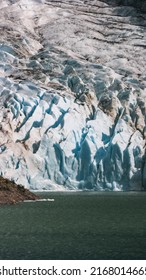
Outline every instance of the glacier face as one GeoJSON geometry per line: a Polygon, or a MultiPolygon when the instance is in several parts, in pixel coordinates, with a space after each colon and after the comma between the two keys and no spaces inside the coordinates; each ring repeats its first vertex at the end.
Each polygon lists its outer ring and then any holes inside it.
{"type": "Polygon", "coordinates": [[[146,157],[145,150],[146,128],[145,124],[146,118],[145,112],[146,108],[146,15],[129,6],[125,7],[116,5],[107,4],[108,1],[79,1],[74,2],[67,0],[55,2],[51,1],[43,1],[27,0],[9,1],[3,0],[0,5],[0,33],[1,37],[0,48],[0,174],[28,188],[35,189],[66,190],[90,189],[99,190],[140,190],[146,188],[146,157]]]}

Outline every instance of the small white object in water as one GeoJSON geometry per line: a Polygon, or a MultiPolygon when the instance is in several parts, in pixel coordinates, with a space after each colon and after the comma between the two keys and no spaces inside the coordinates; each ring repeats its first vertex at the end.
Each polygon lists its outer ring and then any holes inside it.
{"type": "Polygon", "coordinates": [[[53,202],[56,200],[54,199],[46,198],[48,199],[44,199],[30,200],[25,200],[22,202],[41,202],[48,201],[51,202],[49,201],[53,202]]]}

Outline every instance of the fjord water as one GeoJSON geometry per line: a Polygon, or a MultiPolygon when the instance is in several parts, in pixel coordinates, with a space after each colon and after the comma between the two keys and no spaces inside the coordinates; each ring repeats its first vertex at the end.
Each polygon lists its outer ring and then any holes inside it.
{"type": "Polygon", "coordinates": [[[8,205],[0,207],[0,259],[146,259],[146,192],[112,193],[79,192],[75,193],[41,193],[42,198],[54,198],[55,201],[21,203],[16,205],[8,205]]]}

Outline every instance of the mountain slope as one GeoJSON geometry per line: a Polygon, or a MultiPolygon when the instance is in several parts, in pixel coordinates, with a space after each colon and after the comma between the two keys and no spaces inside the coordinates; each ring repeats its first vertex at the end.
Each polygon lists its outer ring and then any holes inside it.
{"type": "Polygon", "coordinates": [[[145,124],[146,116],[146,29],[146,14],[137,7],[129,6],[121,6],[117,1],[71,1],[67,0],[57,1],[43,1],[28,0],[9,1],[3,0],[0,5],[0,108],[0,169],[1,175],[32,189],[79,189],[140,190],[146,188],[146,161],[145,150],[146,128],[145,124]]]}

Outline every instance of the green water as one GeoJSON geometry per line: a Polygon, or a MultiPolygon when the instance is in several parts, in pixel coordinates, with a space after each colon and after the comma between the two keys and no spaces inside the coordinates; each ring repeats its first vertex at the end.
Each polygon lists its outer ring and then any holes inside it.
{"type": "Polygon", "coordinates": [[[55,202],[37,202],[21,203],[17,205],[5,206],[0,206],[0,259],[146,259],[146,193],[85,193],[50,193],[40,194],[44,197],[54,198],[55,202]]]}

